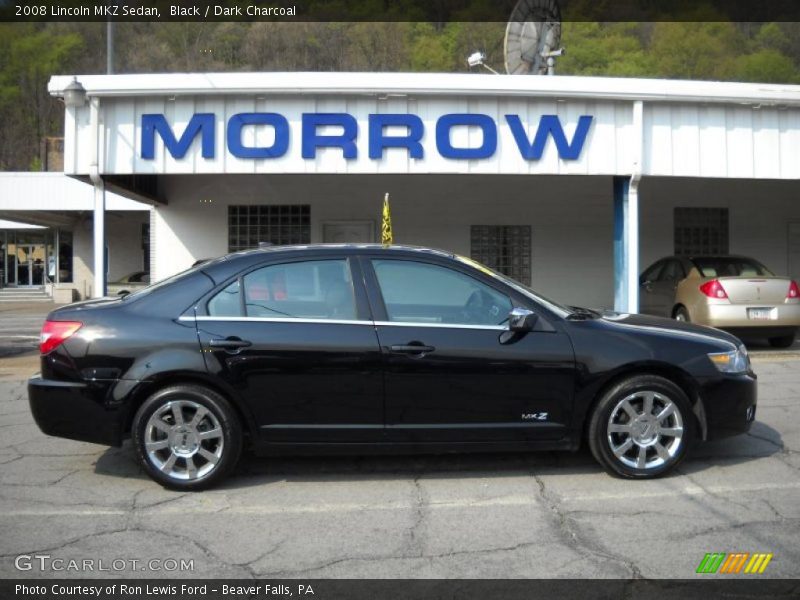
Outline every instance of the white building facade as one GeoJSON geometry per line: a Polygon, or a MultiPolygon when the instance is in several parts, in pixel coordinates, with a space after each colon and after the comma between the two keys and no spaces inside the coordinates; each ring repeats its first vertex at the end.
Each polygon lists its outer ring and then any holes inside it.
{"type": "Polygon", "coordinates": [[[395,242],[439,247],[478,259],[527,283],[542,294],[570,304],[637,310],[639,272],[656,259],[673,254],[733,253],[753,256],[777,272],[800,277],[800,86],[603,78],[430,74],[322,73],[201,74],[53,76],[49,92],[64,98],[71,86],[81,93],[66,100],[64,173],[95,186],[95,248],[102,247],[111,230],[98,214],[110,188],[143,204],[149,214],[150,270],[155,281],[191,266],[196,261],[264,243],[377,242],[383,195],[390,193],[395,242]]]}

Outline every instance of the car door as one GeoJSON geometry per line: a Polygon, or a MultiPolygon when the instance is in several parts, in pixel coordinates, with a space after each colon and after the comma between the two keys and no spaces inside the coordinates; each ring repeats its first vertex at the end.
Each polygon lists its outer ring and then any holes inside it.
{"type": "Polygon", "coordinates": [[[675,303],[675,299],[677,287],[680,281],[685,278],[685,273],[682,265],[678,259],[668,259],[666,263],[653,287],[654,313],[660,316],[668,317],[672,317],[672,309],[675,303]]]}
{"type": "Polygon", "coordinates": [[[252,412],[266,442],[367,442],[381,439],[383,427],[383,386],[381,356],[358,265],[347,257],[326,255],[260,266],[230,281],[198,307],[197,323],[200,340],[209,370],[237,392],[252,412]]]}
{"type": "Polygon", "coordinates": [[[640,312],[653,315],[658,314],[658,299],[655,287],[662,271],[666,263],[666,259],[661,259],[644,271],[640,277],[640,312]]]}
{"type": "Polygon", "coordinates": [[[571,417],[574,376],[574,355],[568,336],[554,327],[541,312],[536,331],[518,335],[507,330],[507,316],[513,305],[521,305],[517,294],[509,287],[469,267],[423,259],[371,256],[363,260],[368,289],[385,367],[385,407],[387,438],[394,441],[447,442],[517,441],[562,438],[571,417]]]}

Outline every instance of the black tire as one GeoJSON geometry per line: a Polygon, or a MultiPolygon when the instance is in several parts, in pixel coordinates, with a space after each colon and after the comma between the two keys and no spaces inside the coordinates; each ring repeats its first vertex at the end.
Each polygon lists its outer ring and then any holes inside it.
{"type": "Polygon", "coordinates": [[[795,342],[796,334],[793,333],[789,335],[776,337],[772,337],[768,339],[769,343],[772,347],[779,348],[787,348],[792,346],[795,342]]]}
{"type": "Polygon", "coordinates": [[[591,414],[588,429],[588,440],[591,451],[595,458],[607,472],[613,475],[631,479],[648,479],[661,476],[673,469],[683,460],[694,442],[696,433],[695,419],[690,402],[685,393],[674,383],[662,377],[653,375],[637,375],[622,380],[604,393],[591,414]],[[660,424],[655,418],[648,418],[644,409],[646,398],[652,392],[652,415],[657,414],[671,403],[677,416],[666,416],[660,424]],[[641,413],[635,421],[621,406],[626,399],[635,413],[641,405],[641,413]],[[613,415],[615,428],[629,427],[632,434],[609,432],[613,415]],[[642,446],[645,446],[645,467],[640,469],[638,461],[642,446]],[[622,449],[629,443],[631,444],[621,456],[616,455],[613,448],[622,449]],[[660,434],[662,427],[671,433],[660,434]],[[673,434],[681,429],[680,438],[673,434]],[[658,448],[663,449],[663,457],[658,448]]]}
{"type": "Polygon", "coordinates": [[[681,306],[674,311],[673,318],[678,321],[691,322],[689,314],[685,307],[681,306]]]}
{"type": "Polygon", "coordinates": [[[156,392],[145,401],[135,415],[132,426],[132,437],[138,460],[150,477],[165,487],[176,490],[191,491],[206,489],[217,484],[232,472],[238,462],[242,448],[242,428],[239,418],[226,400],[216,392],[200,385],[187,384],[168,387],[156,392]],[[178,417],[184,424],[177,423],[178,417]],[[192,427],[195,418],[198,422],[192,427]],[[147,448],[148,440],[152,445],[147,448]]]}

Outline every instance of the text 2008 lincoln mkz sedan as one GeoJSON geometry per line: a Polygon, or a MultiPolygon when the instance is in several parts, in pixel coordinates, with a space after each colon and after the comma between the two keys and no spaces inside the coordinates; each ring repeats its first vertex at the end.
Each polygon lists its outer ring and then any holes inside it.
{"type": "Polygon", "coordinates": [[[29,380],[30,405],[38,426],[47,434],[115,446],[131,435],[141,465],[157,481],[172,488],[197,489],[213,485],[233,470],[245,445],[259,453],[312,451],[331,452],[509,450],[531,449],[576,450],[585,439],[599,463],[610,473],[631,478],[656,477],[678,465],[694,441],[745,432],[756,416],[756,378],[740,340],[722,331],[655,317],[597,312],[559,305],[470,260],[440,251],[408,247],[322,246],[270,247],[234,254],[208,262],[124,298],[77,303],[49,314],[41,336],[41,374],[29,380]]]}

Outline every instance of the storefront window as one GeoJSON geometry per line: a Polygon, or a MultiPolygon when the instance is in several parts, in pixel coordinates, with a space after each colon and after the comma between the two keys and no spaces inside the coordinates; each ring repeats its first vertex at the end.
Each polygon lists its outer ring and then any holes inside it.
{"type": "Polygon", "coordinates": [[[296,244],[306,244],[310,242],[310,205],[241,205],[243,206],[229,206],[228,213],[229,252],[233,252],[257,247],[262,241],[277,245],[296,244]]]}
{"type": "Polygon", "coordinates": [[[675,207],[674,212],[674,254],[680,256],[694,256],[727,254],[729,249],[728,208],[675,207]]]}
{"type": "Polygon", "coordinates": [[[69,283],[73,282],[73,236],[71,231],[59,230],[59,281],[62,283],[69,283]]]}
{"type": "Polygon", "coordinates": [[[531,279],[531,227],[519,225],[510,226],[500,225],[472,225],[471,230],[471,258],[525,285],[530,285],[531,279]]]}

